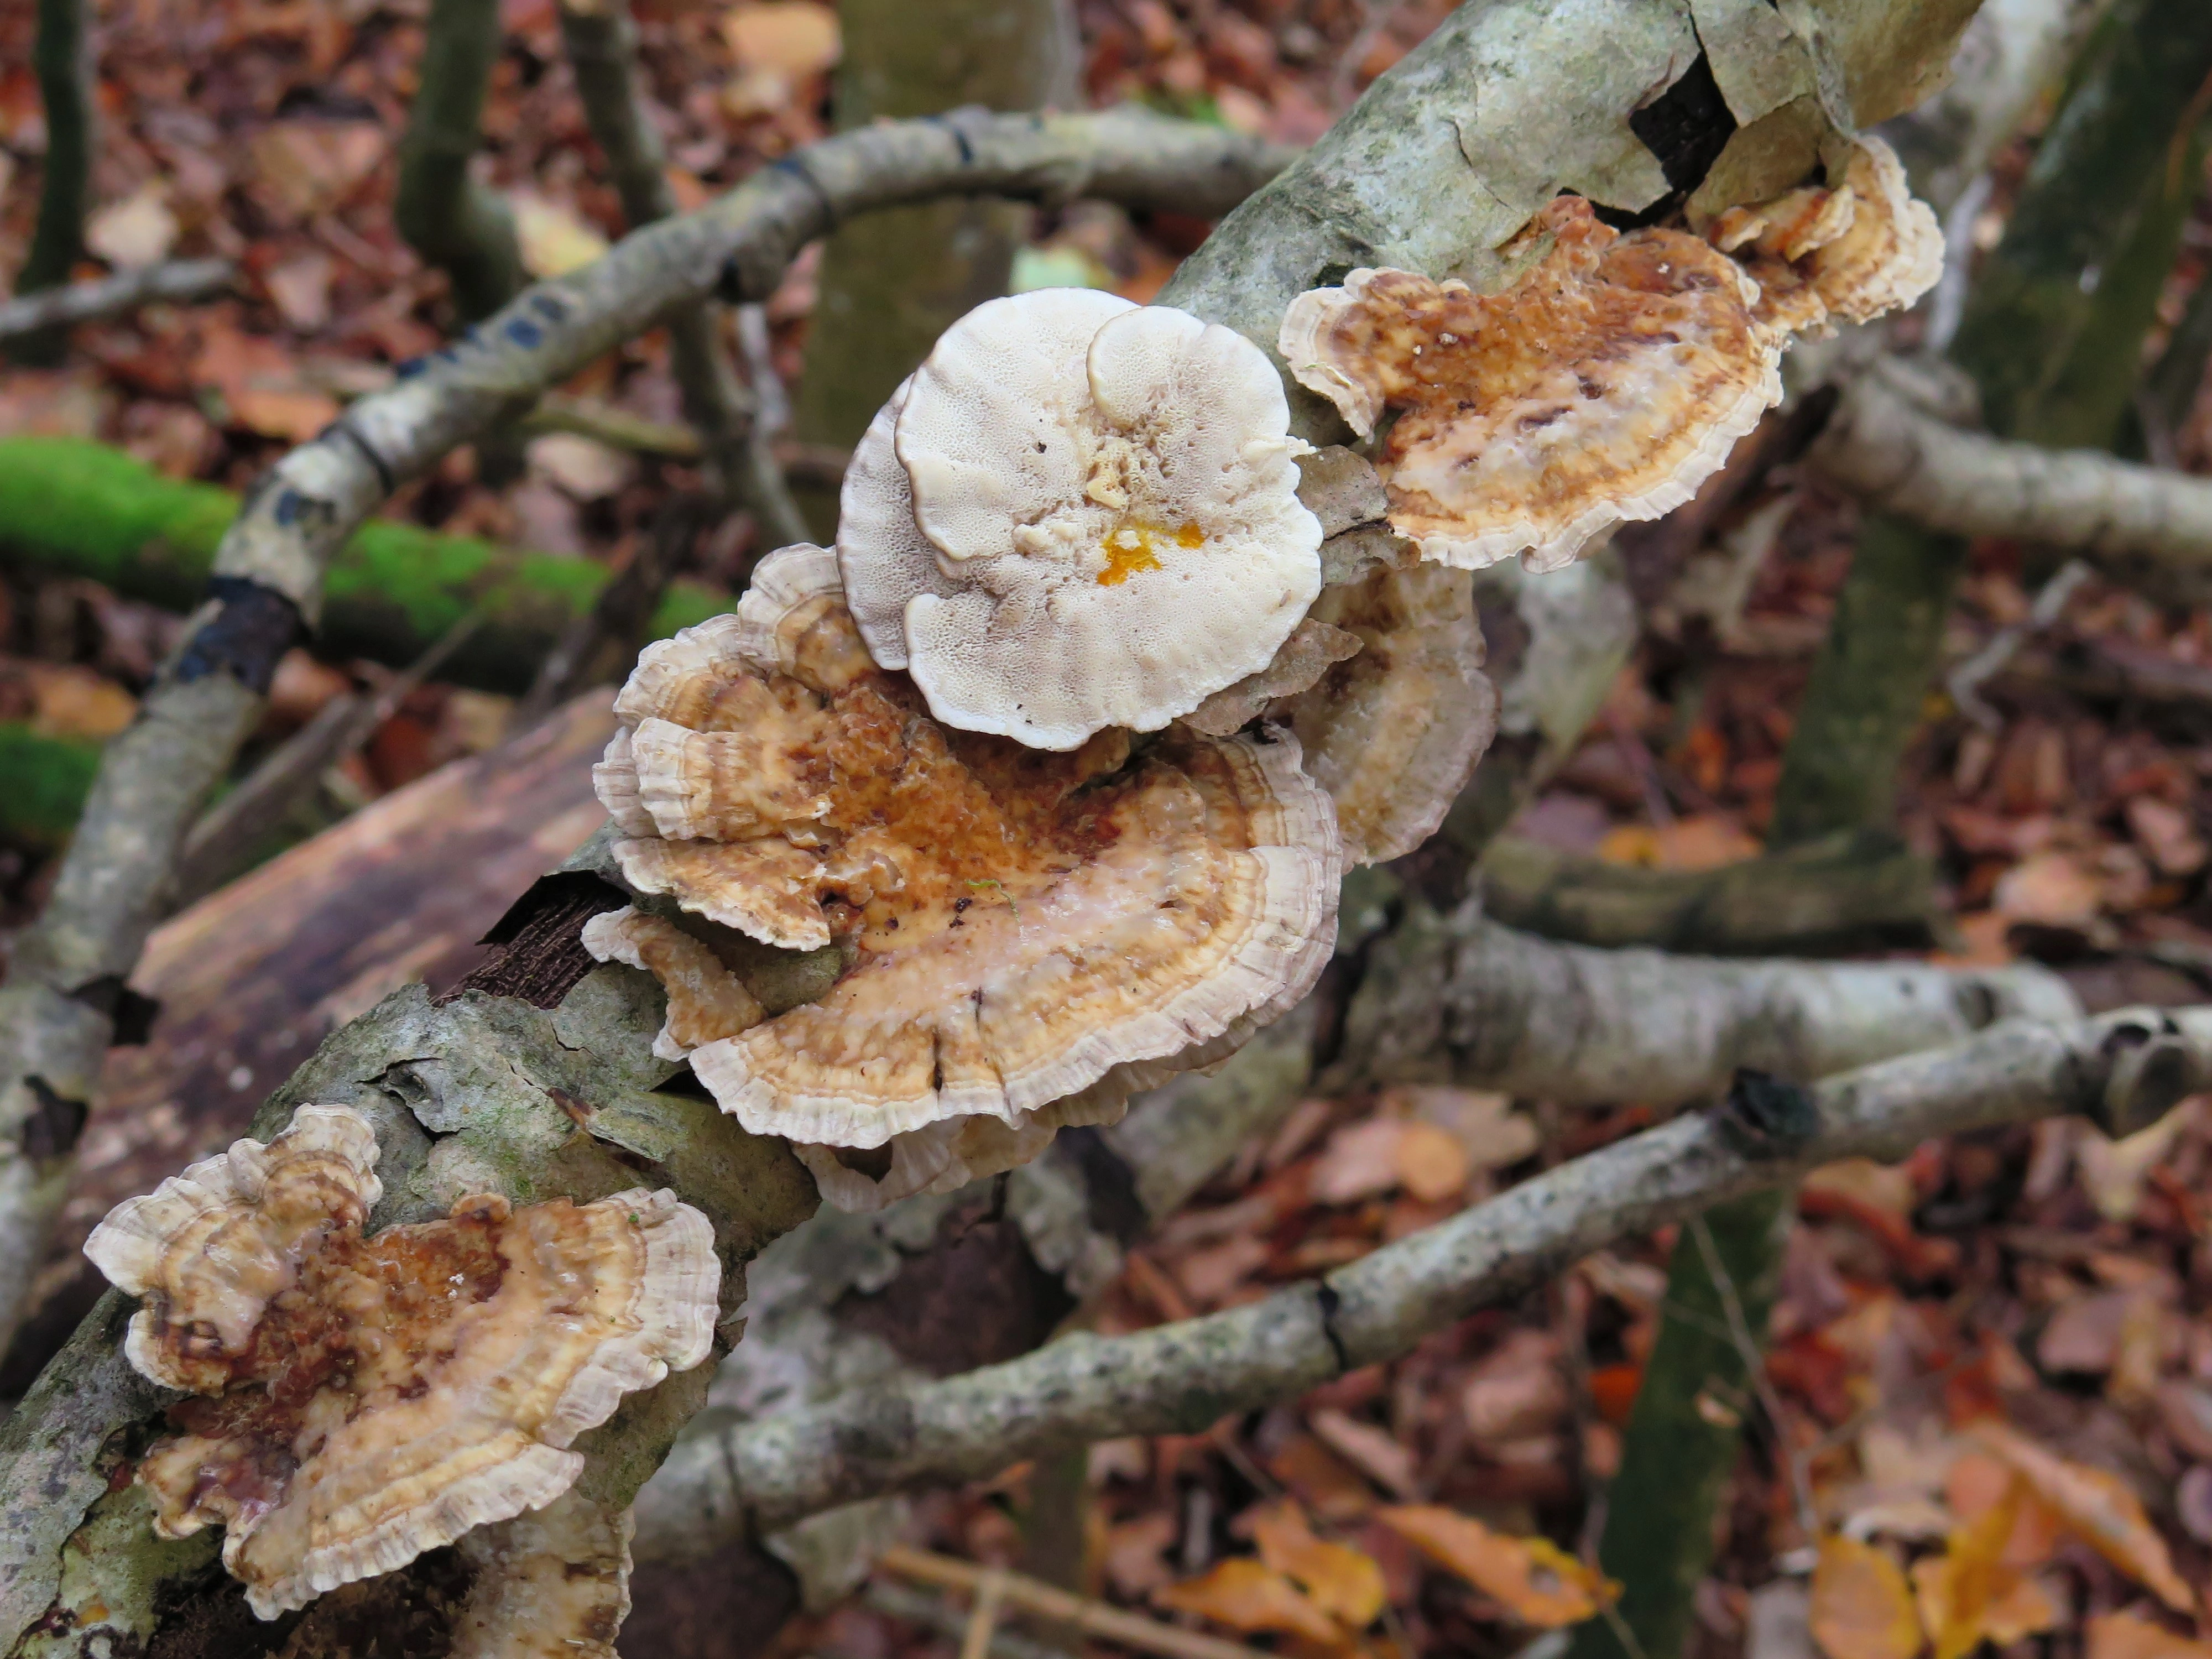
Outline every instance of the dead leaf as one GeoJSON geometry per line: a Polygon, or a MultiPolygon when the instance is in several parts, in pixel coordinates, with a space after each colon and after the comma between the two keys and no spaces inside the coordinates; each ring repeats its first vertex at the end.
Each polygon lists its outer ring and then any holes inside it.
{"type": "Polygon", "coordinates": [[[1401,1505],[1378,1510],[1378,1517],[1435,1563],[1473,1583],[1506,1607],[1521,1622],[1542,1628],[1557,1628],[1590,1618],[1619,1594],[1620,1587],[1544,1538],[1516,1538],[1495,1532],[1472,1518],[1438,1505],[1401,1505]]]}
{"type": "Polygon", "coordinates": [[[2065,851],[2037,852],[2000,877],[1991,898],[1994,909],[2008,920],[2057,927],[2081,927],[2096,921],[2101,908],[2104,883],[2065,851]]]}
{"type": "Polygon", "coordinates": [[[1354,1419],[1335,1408],[1322,1407],[1308,1413],[1309,1425],[1327,1445],[1382,1487],[1401,1497],[1410,1497],[1418,1490],[1412,1451],[1382,1427],[1354,1419]]]}
{"type": "Polygon", "coordinates": [[[1427,1204],[1439,1203],[1464,1191],[1472,1172],[1469,1157],[1460,1141],[1447,1130],[1430,1123],[1416,1121],[1405,1124],[1396,1152],[1397,1170],[1401,1183],[1413,1198],[1427,1204]]]}
{"type": "Polygon", "coordinates": [[[2004,1646],[2058,1624],[2064,1613],[2050,1593],[2017,1568],[2005,1565],[2001,1559],[2016,1520],[2019,1482],[2014,1482],[2005,1500],[1950,1534],[1945,1554],[1916,1562],[1911,1576],[1920,1615],[1933,1645],[1933,1659],[1965,1659],[1986,1640],[2004,1646]]]}
{"type": "Polygon", "coordinates": [[[301,443],[313,436],[338,415],[337,400],[307,384],[289,354],[277,342],[217,324],[205,330],[191,370],[193,383],[219,391],[231,422],[263,435],[301,443]]]}
{"type": "Polygon", "coordinates": [[[1571,1403],[1565,1380],[1560,1369],[1558,1340],[1546,1331],[1522,1328],[1513,1331],[1500,1346],[1477,1363],[1461,1391],[1462,1420],[1476,1441],[1491,1443],[1527,1437],[1554,1428],[1566,1417],[1571,1403]]]}
{"type": "Polygon", "coordinates": [[[2134,838],[2162,874],[2175,878],[2186,877],[2203,866],[2209,856],[2205,842],[2196,833],[2192,818],[2185,811],[2154,796],[2137,795],[2127,800],[2124,811],[2134,838]]]}
{"type": "Polygon", "coordinates": [[[1125,1600],[1140,1600],[1172,1583],[1173,1572],[1164,1555],[1178,1533],[1178,1520],[1170,1510],[1157,1510],[1112,1527],[1107,1533],[1103,1555],[1103,1571],[1117,1595],[1125,1600]]]}
{"type": "Polygon", "coordinates": [[[1717,813],[1686,817],[1662,827],[1621,826],[1608,832],[1597,844],[1597,857],[1611,863],[1686,872],[1709,870],[1754,856],[1761,850],[1760,843],[1732,818],[1717,813]]]}
{"type": "Polygon", "coordinates": [[[2178,1635],[2138,1614],[2124,1611],[2091,1617],[2087,1623],[2087,1659],[2212,1659],[2212,1644],[2178,1635]]]}
{"type": "Polygon", "coordinates": [[[1443,1129],[1458,1142],[1473,1172],[1496,1170],[1519,1162],[1537,1150],[1541,1139],[1534,1123],[1526,1115],[1514,1111],[1512,1097],[1506,1094],[1434,1085],[1401,1085],[1384,1091],[1382,1104],[1391,1114],[1443,1129]]]}
{"type": "Polygon", "coordinates": [[[137,699],[113,681],[88,667],[32,659],[0,658],[0,683],[12,682],[21,689],[10,697],[27,692],[32,708],[30,723],[33,731],[46,736],[103,743],[129,726],[138,710],[137,699]]]}
{"type": "Polygon", "coordinates": [[[1243,1632],[1279,1632],[1333,1645],[1343,1640],[1340,1627],[1285,1577],[1257,1559],[1233,1559],[1221,1561],[1200,1577],[1163,1589],[1152,1596],[1156,1604],[1174,1611],[1189,1613],[1243,1632]]]}
{"type": "Polygon", "coordinates": [[[2139,1499],[2120,1478],[2106,1470],[2060,1458],[2002,1424],[1986,1421],[1975,1425],[1976,1437],[2023,1479],[2036,1497],[2116,1568],[2148,1588],[2176,1612],[2189,1612],[2194,1607],[2194,1596],[2173,1567],[2166,1545],[2148,1520],[2139,1499]]]}
{"type": "Polygon", "coordinates": [[[1350,1630],[1361,1630],[1379,1616],[1389,1597],[1382,1565],[1362,1550],[1316,1538],[1295,1500],[1285,1499],[1253,1511],[1251,1530],[1265,1565],[1294,1580],[1320,1609],[1350,1630]]]}
{"type": "Polygon", "coordinates": [[[610,245],[604,234],[583,220],[574,208],[528,191],[517,191],[510,197],[521,259],[526,270],[541,280],[559,276],[593,262],[605,253],[610,245]]]}
{"type": "Polygon", "coordinates": [[[311,249],[270,270],[262,279],[271,300],[287,323],[296,331],[311,333],[319,330],[329,321],[331,314],[331,288],[336,270],[335,260],[319,249],[311,249]]]}
{"type": "Polygon", "coordinates": [[[2102,1374],[2112,1370],[2118,1346],[2121,1329],[2132,1294],[2124,1291],[2110,1291],[2079,1296],[2058,1306],[2036,1342],[2037,1361],[2045,1371],[2102,1374]]]}
{"type": "Polygon", "coordinates": [[[1330,1522],[1348,1522],[1367,1516],[1376,1506],[1371,1489],[1352,1468],[1313,1434],[1295,1434],[1268,1461],[1268,1472],[1314,1510],[1330,1522]]]}
{"type": "Polygon", "coordinates": [[[1822,1540],[1812,1581],[1809,1615],[1813,1638],[1829,1659],[1912,1659],[1922,1645],[1922,1627],[1904,1571],[1884,1549],[1835,1534],[1822,1540]]]}
{"type": "Polygon", "coordinates": [[[1230,1238],[1217,1245],[1188,1252],[1173,1263],[1176,1279],[1194,1304],[1203,1307],[1218,1306],[1263,1266],[1272,1253],[1267,1242],[1261,1237],[1247,1236],[1230,1238]]]}
{"type": "Polygon", "coordinates": [[[765,0],[735,7],[724,15],[721,33],[741,68],[768,70],[795,79],[824,72],[840,61],[842,44],[838,16],[830,6],[806,0],[765,0]]]}
{"type": "Polygon", "coordinates": [[[2084,1190],[2103,1218],[2118,1224],[2131,1221],[2138,1212],[2150,1171],[2165,1159],[2183,1132],[2194,1127],[2202,1116],[2202,1097],[2185,1102],[2155,1122],[2116,1142],[2086,1123],[2080,1126],[2074,1150],[2075,1165],[2084,1190]]]}
{"type": "Polygon", "coordinates": [[[293,219],[303,219],[336,207],[373,173],[384,155],[387,140],[382,127],[376,122],[300,120],[276,123],[260,129],[250,142],[249,151],[258,184],[276,209],[293,219]]]}
{"type": "Polygon", "coordinates": [[[1315,1202],[1335,1205],[1356,1203],[1394,1190],[1401,1183],[1400,1150],[1409,1126],[1392,1118],[1374,1118],[1344,1127],[1333,1134],[1313,1169],[1307,1191],[1315,1202]]]}
{"type": "Polygon", "coordinates": [[[635,457],[592,439],[569,433],[549,433],[531,440],[526,452],[530,467],[574,500],[584,502],[605,499],[617,494],[635,475],[637,469],[635,457]]]}
{"type": "Polygon", "coordinates": [[[112,265],[124,269],[152,265],[167,258],[179,234],[179,222],[167,204],[166,187],[158,181],[150,181],[126,198],[95,210],[85,223],[84,243],[92,252],[112,265]]]}

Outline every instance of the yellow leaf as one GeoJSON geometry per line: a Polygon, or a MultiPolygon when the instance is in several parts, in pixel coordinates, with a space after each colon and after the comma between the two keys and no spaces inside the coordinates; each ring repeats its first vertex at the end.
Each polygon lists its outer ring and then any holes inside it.
{"type": "Polygon", "coordinates": [[[726,15],[722,25],[725,40],[742,68],[769,70],[795,77],[820,73],[835,65],[842,53],[838,16],[830,6],[808,0],[766,0],[736,7],[726,15]]]}
{"type": "Polygon", "coordinates": [[[607,252],[608,241],[598,230],[583,221],[572,208],[525,191],[516,191],[511,199],[522,264],[532,275],[543,279],[559,276],[590,263],[607,252]]]}
{"type": "Polygon", "coordinates": [[[1809,1615],[1812,1637],[1829,1659],[1912,1659],[1923,1644],[1921,1624],[1904,1572],[1888,1553],[1875,1546],[1836,1534],[1822,1540],[1811,1585],[1809,1615]]]}
{"type": "Polygon", "coordinates": [[[2124,1611],[2090,1618],[2087,1630],[2087,1659],[2212,1659],[2212,1644],[2177,1635],[2139,1615],[2124,1611]]]}
{"type": "Polygon", "coordinates": [[[2013,1532],[2021,1505],[2021,1485],[2016,1480],[2002,1500],[1950,1534],[1945,1555],[1917,1562],[1911,1573],[1921,1618],[1934,1644],[1934,1659],[1964,1659],[1986,1640],[2005,1645],[2058,1624],[2063,1611],[2041,1586],[2002,1559],[2013,1532]]]}
{"type": "Polygon", "coordinates": [[[1619,1593],[1620,1587],[1546,1540],[1517,1538],[1496,1533],[1479,1522],[1442,1506],[1413,1504],[1382,1508],[1376,1516],[1432,1561],[1469,1581],[1506,1607],[1524,1624],[1553,1629],[1589,1619],[1619,1593]]]}
{"type": "Polygon", "coordinates": [[[1360,1550],[1316,1538],[1295,1501],[1287,1499],[1255,1512],[1253,1534],[1265,1565],[1297,1581],[1318,1608],[1352,1629],[1363,1628],[1380,1615],[1388,1597],[1381,1565],[1360,1550]]]}
{"type": "Polygon", "coordinates": [[[1154,1601],[1173,1611],[1187,1612],[1244,1632],[1279,1632],[1334,1645],[1343,1642],[1343,1632],[1284,1575],[1259,1561],[1248,1559],[1232,1559],[1220,1562],[1201,1577],[1155,1592],[1154,1601]]]}
{"type": "Polygon", "coordinates": [[[2106,1470],[2063,1459],[2002,1425],[1988,1421],[1976,1425],[1975,1434],[1991,1452],[2008,1464],[2063,1522],[2118,1569],[2147,1587],[2178,1613],[2193,1611],[2196,1599],[2174,1568],[2166,1545],[2150,1523],[2138,1498],[2118,1477],[2106,1470]]]}

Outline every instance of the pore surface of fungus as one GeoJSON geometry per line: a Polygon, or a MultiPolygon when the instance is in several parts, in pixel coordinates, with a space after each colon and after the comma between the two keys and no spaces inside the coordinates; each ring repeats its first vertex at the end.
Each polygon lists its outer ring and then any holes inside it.
{"type": "Polygon", "coordinates": [[[688,842],[644,835],[617,842],[616,860],[630,884],[769,944],[814,948],[837,940],[850,957],[827,994],[691,1050],[695,1073],[748,1130],[809,1144],[868,1149],[946,1120],[986,1115],[1001,1128],[911,1146],[896,1185],[1016,1156],[1051,1124],[1033,1115],[1089,1090],[1094,1115],[1176,1068],[1212,1063],[1308,990],[1333,945],[1341,847],[1328,797],[1301,770],[1295,738],[1167,732],[1133,751],[1128,732],[1109,729],[1070,752],[940,726],[908,679],[870,665],[820,550],[798,548],[764,561],[750,595],[750,634],[711,623],[649,652],[617,709],[644,726],[682,714],[714,727],[652,745],[618,738],[599,775],[610,810],[678,823],[663,801],[682,800],[688,842]],[[730,793],[711,777],[718,754],[774,749],[811,806],[782,817],[718,805],[730,793]]]}
{"type": "Polygon", "coordinates": [[[1072,750],[1109,726],[1151,732],[1268,663],[1320,589],[1320,524],[1298,501],[1286,398],[1266,355],[1235,332],[1169,307],[1141,307],[1091,290],[1050,289],[988,302],[950,329],[862,439],[842,499],[838,553],[856,621],[878,665],[908,670],[939,721],[1048,749],[1072,750]]]}
{"type": "Polygon", "coordinates": [[[1484,645],[1468,574],[1424,562],[1409,568],[1381,567],[1354,583],[1326,589],[1313,617],[1358,639],[1362,648],[1328,669],[1312,687],[1275,705],[1303,745],[1305,767],[1334,803],[1348,858],[1360,863],[1382,862],[1410,853],[1429,838],[1464,788],[1497,729],[1498,696],[1483,671],[1484,645]]]}
{"type": "Polygon", "coordinates": [[[1780,395],[1778,343],[1753,321],[1756,287],[1711,246],[1683,232],[1648,228],[1622,235],[1598,222],[1586,200],[1563,196],[1545,205],[1523,235],[1531,246],[1548,234],[1551,246],[1504,293],[1478,295],[1463,283],[1390,270],[1355,270],[1340,287],[1313,289],[1291,302],[1282,325],[1279,347],[1299,382],[1330,398],[1363,437],[1374,433],[1387,407],[1400,411],[1380,443],[1377,464],[1388,486],[1390,523],[1434,561],[1474,569],[1519,553],[1531,570],[1561,567],[1613,523],[1657,517],[1685,501],[1780,395]]]}
{"type": "Polygon", "coordinates": [[[568,1489],[584,1463],[569,1443],[610,1416],[621,1398],[708,1357],[720,1279],[709,1223],[669,1193],[635,1190],[580,1206],[562,1198],[517,1209],[490,1194],[462,1199],[448,1219],[362,1234],[378,1191],[374,1130],[349,1107],[307,1106],[267,1146],[246,1139],[114,1210],[87,1241],[86,1254],[118,1287],[145,1298],[129,1330],[127,1357],[149,1378],[195,1394],[169,1413],[173,1434],[153,1445],[138,1467],[165,1537],[225,1525],[222,1559],[265,1620],[345,1583],[391,1571],[473,1528],[546,1504],[568,1489]]]}

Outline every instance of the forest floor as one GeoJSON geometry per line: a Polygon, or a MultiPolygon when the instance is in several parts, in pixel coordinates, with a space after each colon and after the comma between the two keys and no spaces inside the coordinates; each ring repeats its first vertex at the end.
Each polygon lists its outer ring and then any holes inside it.
{"type": "MultiPolygon", "coordinates": [[[[1700,1651],[1799,1659],[1809,1519],[1832,1541],[1812,1633],[1830,1659],[1911,1659],[1927,1638],[2111,1659],[2212,1654],[2160,1600],[2212,1575],[2212,1110],[2199,1101],[2126,1143],[2066,1120],[1927,1145],[1899,1165],[1838,1164],[1807,1183],[1774,1324],[1771,1403],[1714,1401],[1752,1424],[1717,1564],[1698,1602],[1700,1651]]],[[[1550,1624],[1572,1565],[1519,1540],[1588,1553],[1662,1299],[1668,1236],[1588,1260],[1542,1292],[1465,1321],[1407,1358],[1204,1434],[1095,1447],[1087,1589],[1110,1600],[1303,1651],[1514,1652],[1550,1624]],[[1498,1535],[1425,1557],[1407,1538],[1407,1505],[1445,1504],[1498,1535]]],[[[447,327],[443,279],[422,269],[390,224],[394,156],[422,40],[422,0],[114,0],[99,27],[103,129],[93,246],[113,264],[213,252],[240,262],[237,294],[77,330],[66,368],[0,370],[0,434],[52,431],[118,443],[164,473],[240,486],[447,327]]],[[[1942,872],[1951,960],[2039,959],[2064,971],[2093,1006],[2207,1001],[2212,983],[2212,616],[2167,611],[2092,580],[1964,708],[1935,695],[1905,779],[1903,832],[1942,872]]],[[[1516,831],[1616,861],[1699,869],[1757,851],[1796,705],[1852,546],[1855,509],[1781,465],[1747,494],[1716,535],[1706,588],[1675,591],[1579,750],[1516,831]]],[[[1633,1101],[1596,1112],[1434,1087],[1305,1101],[1134,1256],[1094,1322],[1120,1331],[1224,1307],[1338,1264],[1651,1121],[1633,1101]]],[[[1303,143],[1449,9],[1443,0],[1083,0],[1089,89],[1303,143]]],[[[640,5],[645,55],[683,198],[701,200],[823,131],[835,27],[807,0],[733,8],[640,5]]],[[[31,574],[0,562],[0,717],[96,742],[126,723],[177,620],[84,580],[31,574]]],[[[588,258],[623,229],[562,62],[553,0],[513,0],[487,117],[489,178],[516,198],[532,269],[550,275],[588,258]]],[[[684,471],[565,434],[534,440],[520,483],[488,489],[463,451],[389,508],[422,525],[620,567],[684,471]]],[[[275,1079],[220,1085],[229,1062],[129,1090],[90,1135],[77,1220],[230,1139],[275,1079]]],[[[435,683],[415,690],[324,785],[324,822],[500,742],[506,701],[435,683]]],[[[1018,281],[1091,283],[1148,299],[1206,228],[1085,209],[1039,218],[1018,281]]],[[[5,0],[0,22],[0,273],[27,247],[44,137],[29,61],[32,5],[5,0]]],[[[920,1506],[927,1540],[985,1564],[1020,1564],[1030,1469],[920,1506]]],[[[1952,625],[1954,661],[2025,617],[2045,568],[2023,548],[1983,544],[1952,625]]],[[[870,1659],[951,1650],[951,1641],[858,1601],[793,1627],[791,1650],[870,1659]]],[[[655,421],[678,417],[664,338],[649,335],[587,370],[570,389],[655,421]]],[[[258,745],[265,750],[336,696],[391,671],[297,653],[286,660],[258,745]]],[[[801,375],[812,289],[805,260],[767,306],[778,372],[801,375]]],[[[51,848],[0,848],[0,922],[33,914],[53,866],[51,848]]],[[[2202,202],[2169,300],[2169,321],[2212,256],[2212,214],[2202,202]]],[[[699,575],[727,580],[756,551],[742,523],[708,547],[699,575]]],[[[2212,471],[2212,400],[2202,399],[2175,457],[2212,471]]],[[[1985,246],[2002,222],[2003,187],[1975,236],[1985,246]]]]}

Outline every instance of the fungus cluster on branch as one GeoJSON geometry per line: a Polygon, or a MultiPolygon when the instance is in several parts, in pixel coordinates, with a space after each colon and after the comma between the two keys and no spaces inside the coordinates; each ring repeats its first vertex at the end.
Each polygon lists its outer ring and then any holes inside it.
{"type": "MultiPolygon", "coordinates": [[[[1706,231],[1608,228],[1579,198],[1551,202],[1516,239],[1517,280],[1492,295],[1419,273],[1362,269],[1291,305],[1278,343],[1292,375],[1335,404],[1373,459],[1292,438],[1283,380],[1259,346],[1177,310],[1063,289],[992,301],[951,328],[872,424],[846,477],[836,549],[790,546],[763,559],[735,611],[647,648],[615,703],[620,727],[594,774],[632,902],[584,926],[591,955],[651,973],[667,996],[654,1054],[681,1060],[748,1132],[789,1139],[831,1203],[861,1210],[1008,1169],[1038,1155],[1060,1127],[1117,1118],[1131,1092],[1222,1059],[1309,993],[1334,949],[1342,869],[1419,848],[1464,787],[1497,724],[1467,569],[1517,554],[1539,572],[1572,560],[1612,525],[1680,505],[1779,396],[1778,356],[1791,336],[1907,305],[1936,280],[1942,241],[1887,148],[1863,139],[1837,179],[1722,214],[1706,231]]],[[[125,1345],[133,1366],[187,1396],[137,1468],[164,1536],[224,1525],[223,1561],[264,1619],[457,1540],[471,1582],[449,1644],[455,1656],[607,1655],[627,1604],[629,1520],[576,1492],[576,1436],[710,1348],[720,1276],[709,1223],[665,1190],[523,1206],[477,1194],[441,1221],[365,1231],[380,1194],[374,1130],[350,1108],[307,1105],[268,1146],[246,1139],[112,1212],[85,1248],[112,1282],[143,1299],[125,1345]]]]}
{"type": "MultiPolygon", "coordinates": [[[[629,1191],[582,1206],[561,1199],[517,1208],[495,1194],[465,1196],[445,1220],[363,1231],[381,1191],[374,1130],[350,1107],[305,1105],[269,1144],[246,1139],[117,1207],[88,1238],[85,1252],[116,1286],[144,1300],[128,1327],[126,1358],[147,1378],[187,1394],[136,1471],[154,1500],[155,1531],[170,1538],[223,1525],[222,1559],[258,1616],[270,1620],[341,1585],[394,1570],[470,1531],[549,1505],[568,1492],[586,1461],[571,1442],[611,1415],[623,1396],[702,1362],[710,1352],[720,1275],[708,1221],[668,1191],[629,1191]]],[[[503,1545],[520,1571],[552,1545],[511,1537],[503,1545]]]]}
{"type": "Polygon", "coordinates": [[[1504,252],[1525,263],[1517,281],[1494,295],[1415,272],[1363,268],[1294,301],[1282,323],[1278,347],[1300,384],[1328,398],[1362,438],[1375,437],[1393,526],[1435,562],[1474,569],[1516,555],[1534,572],[1568,564],[1615,523],[1654,519],[1686,502],[1782,394],[1778,360],[1792,333],[1865,320],[1916,301],[1940,276],[1943,243],[1930,209],[1911,198],[1897,158],[1879,138],[1860,137],[1836,186],[1805,186],[1759,206],[1729,209],[1704,237],[1662,227],[1616,233],[1579,197],[1555,198],[1504,252]]]}

